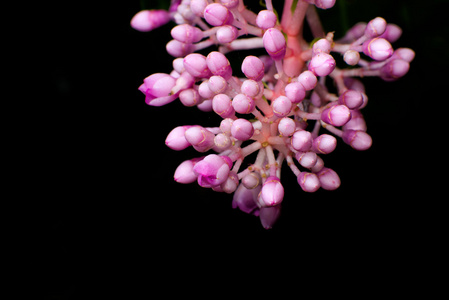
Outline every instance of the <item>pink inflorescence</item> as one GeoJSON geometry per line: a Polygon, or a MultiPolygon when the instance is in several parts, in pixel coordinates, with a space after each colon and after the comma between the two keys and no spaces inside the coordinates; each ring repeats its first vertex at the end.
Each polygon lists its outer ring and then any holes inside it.
{"type": "Polygon", "coordinates": [[[304,192],[314,192],[319,189],[334,190],[340,186],[340,179],[337,173],[325,165],[322,157],[335,150],[338,138],[356,150],[367,150],[373,144],[361,111],[367,104],[368,98],[363,84],[357,77],[376,76],[386,81],[394,81],[406,74],[415,55],[413,50],[406,48],[393,49],[391,43],[397,40],[403,31],[396,25],[387,23],[383,18],[378,17],[367,23],[356,23],[341,39],[334,39],[333,32],[327,33],[323,30],[316,9],[328,9],[334,6],[336,0],[285,0],[282,14],[275,14],[271,0],[265,0],[266,7],[257,13],[247,9],[242,0],[173,0],[169,11],[141,11],[133,19],[130,26],[141,31],[148,31],[165,24],[171,19],[177,24],[171,31],[172,39],[166,46],[168,53],[175,57],[171,74],[156,73],[147,77],[139,88],[145,95],[146,104],[153,106],[163,106],[179,98],[183,105],[218,114],[223,119],[217,127],[205,128],[200,125],[185,125],[174,128],[167,136],[166,145],[173,150],[182,150],[191,146],[203,155],[183,162],[175,170],[174,179],[180,183],[191,183],[195,181],[201,186],[218,192],[233,193],[232,207],[260,217],[263,228],[271,228],[279,217],[285,190],[281,180],[281,168],[284,162],[297,178],[298,185],[304,192]],[[239,65],[232,66],[225,55],[230,51],[264,48],[268,55],[247,55],[239,65]],[[307,20],[315,41],[312,46],[302,37],[303,23],[307,20]],[[340,56],[348,66],[337,66],[335,56],[340,56]],[[194,52],[211,47],[208,56],[194,52]],[[253,153],[253,161],[244,160],[253,153]],[[237,77],[241,70],[245,77],[237,77]]]}

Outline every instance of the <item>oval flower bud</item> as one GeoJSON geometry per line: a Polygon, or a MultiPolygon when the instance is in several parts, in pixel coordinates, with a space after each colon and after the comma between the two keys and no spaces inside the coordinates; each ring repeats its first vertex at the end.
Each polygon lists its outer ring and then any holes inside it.
{"type": "Polygon", "coordinates": [[[363,98],[362,93],[354,90],[347,90],[341,94],[338,99],[338,103],[346,106],[350,109],[356,109],[360,107],[363,103],[363,98]]]}
{"type": "Polygon", "coordinates": [[[224,5],[217,3],[212,3],[207,6],[204,11],[204,16],[205,20],[211,25],[214,26],[221,26],[223,25],[232,24],[232,23],[234,19],[232,14],[224,5]]]}
{"type": "Polygon", "coordinates": [[[242,63],[241,69],[243,73],[244,73],[246,77],[255,81],[259,81],[263,78],[264,74],[264,64],[260,58],[253,56],[250,55],[245,58],[242,63]]]}
{"type": "Polygon", "coordinates": [[[263,43],[266,50],[270,57],[275,60],[279,60],[283,58],[285,56],[286,50],[286,43],[285,39],[283,35],[278,29],[274,28],[270,28],[264,33],[263,38],[263,43]]]}
{"type": "Polygon", "coordinates": [[[238,32],[237,28],[231,25],[224,25],[219,28],[216,33],[216,37],[218,42],[223,44],[232,42],[233,41],[238,37],[238,32]]]}
{"type": "Polygon", "coordinates": [[[351,113],[348,107],[344,105],[335,105],[322,111],[321,116],[321,120],[324,122],[333,126],[342,126],[346,124],[350,119],[351,117],[351,113]]]}
{"type": "Polygon", "coordinates": [[[317,191],[320,187],[320,181],[317,175],[313,173],[303,172],[302,172],[298,175],[297,179],[298,183],[305,192],[313,192],[317,191]]]}
{"type": "Polygon", "coordinates": [[[322,188],[326,190],[334,190],[336,189],[340,186],[341,182],[339,177],[337,173],[333,170],[329,168],[323,167],[322,170],[315,174],[319,177],[321,188],[322,188]]]}
{"type": "Polygon", "coordinates": [[[294,149],[298,151],[302,151],[304,152],[309,151],[312,145],[313,139],[311,134],[309,131],[301,130],[297,130],[293,135],[291,139],[291,144],[294,149]]]}
{"type": "Polygon", "coordinates": [[[280,96],[273,101],[272,101],[271,105],[273,109],[273,113],[278,117],[284,117],[288,115],[291,111],[292,107],[292,102],[285,96],[280,96]]]}
{"type": "Polygon", "coordinates": [[[234,113],[234,109],[233,109],[231,100],[229,96],[225,94],[218,94],[213,98],[212,103],[213,110],[219,115],[224,118],[231,117],[234,113]]]}
{"type": "Polygon", "coordinates": [[[209,69],[214,75],[223,77],[225,80],[229,80],[231,78],[232,74],[232,69],[228,60],[225,55],[221,53],[216,51],[211,51],[208,55],[206,59],[206,62],[209,69]]]}
{"type": "Polygon", "coordinates": [[[377,17],[369,22],[368,22],[367,26],[366,26],[364,34],[369,38],[377,37],[381,35],[385,32],[387,26],[387,22],[383,18],[379,17],[377,17]]]}
{"type": "Polygon", "coordinates": [[[248,114],[252,112],[255,108],[255,101],[251,98],[247,96],[244,94],[239,94],[234,97],[232,101],[232,105],[234,109],[237,113],[246,114],[248,114]]]}
{"type": "Polygon", "coordinates": [[[307,91],[314,89],[317,83],[317,79],[315,75],[310,71],[307,70],[303,72],[298,76],[298,82],[302,84],[306,90],[307,91]]]}
{"type": "Polygon", "coordinates": [[[207,78],[211,76],[212,74],[207,65],[206,58],[206,57],[200,54],[196,53],[192,53],[192,54],[187,55],[184,59],[183,63],[185,70],[191,74],[193,76],[199,78],[207,78]]]}
{"type": "Polygon", "coordinates": [[[393,53],[393,49],[390,43],[386,40],[382,38],[374,38],[372,39],[367,41],[363,43],[362,47],[364,54],[370,57],[375,60],[380,61],[382,61],[390,57],[393,53]]]}
{"type": "Polygon", "coordinates": [[[186,140],[185,135],[185,131],[191,127],[192,126],[179,126],[175,128],[174,128],[168,135],[165,141],[165,144],[171,149],[179,151],[187,148],[191,144],[186,140]]]}
{"type": "Polygon", "coordinates": [[[277,205],[281,203],[283,199],[284,195],[284,189],[281,183],[279,178],[274,176],[269,176],[263,185],[262,188],[260,195],[262,207],[269,207],[277,205]]]}
{"type": "Polygon", "coordinates": [[[291,102],[296,104],[301,102],[304,99],[306,95],[306,90],[304,86],[299,82],[290,82],[292,83],[287,84],[285,88],[285,94],[286,96],[291,102]]]}
{"type": "Polygon", "coordinates": [[[256,23],[258,27],[265,30],[271,28],[272,28],[276,25],[277,19],[277,18],[273,11],[267,10],[261,10],[258,14],[256,19],[256,23]]]}
{"type": "Polygon", "coordinates": [[[292,136],[296,129],[296,124],[294,120],[288,117],[285,117],[281,119],[278,125],[278,129],[279,133],[283,136],[292,136]]]}
{"type": "Polygon", "coordinates": [[[271,229],[279,217],[280,215],[281,209],[281,205],[275,205],[277,206],[267,207],[261,207],[260,209],[259,216],[262,226],[266,229],[271,229]]]}
{"type": "Polygon", "coordinates": [[[231,135],[238,140],[243,141],[249,140],[252,136],[254,132],[254,129],[251,122],[245,119],[238,119],[233,121],[231,128],[231,135]]]}
{"type": "MultiPolygon", "coordinates": [[[[246,95],[253,98],[257,96],[261,91],[261,89],[259,85],[256,81],[249,79],[248,80],[244,80],[241,86],[241,92],[246,95]]],[[[263,84],[262,87],[263,89],[263,84]]]]}
{"type": "Polygon", "coordinates": [[[198,175],[192,170],[197,162],[202,160],[204,158],[196,158],[194,159],[186,160],[179,165],[175,171],[174,176],[174,180],[179,183],[186,184],[192,183],[197,180],[198,175]]]}
{"type": "Polygon", "coordinates": [[[334,151],[336,147],[337,143],[337,142],[336,138],[330,135],[326,134],[322,134],[313,140],[312,147],[313,151],[317,153],[326,154],[328,154],[334,151]]]}
{"type": "Polygon", "coordinates": [[[163,25],[167,24],[171,18],[169,12],[165,10],[142,10],[133,17],[131,21],[131,27],[139,31],[146,32],[150,31],[163,25]]]}
{"type": "Polygon", "coordinates": [[[198,125],[191,127],[185,131],[185,137],[188,142],[199,152],[205,152],[209,150],[215,145],[214,142],[215,135],[206,129],[198,125]]]}
{"type": "Polygon", "coordinates": [[[183,43],[194,43],[198,42],[203,38],[203,34],[201,30],[198,28],[188,24],[183,24],[181,25],[176,26],[171,30],[171,34],[173,38],[183,43]]]}
{"type": "Polygon", "coordinates": [[[393,59],[383,66],[380,70],[380,76],[383,80],[388,81],[393,81],[398,79],[403,76],[409,71],[410,65],[408,62],[401,59],[393,59]]]}
{"type": "Polygon", "coordinates": [[[309,64],[308,69],[312,72],[317,76],[326,76],[330,74],[335,69],[336,63],[333,57],[329,54],[322,52],[321,52],[314,56],[313,56],[309,64]]]}
{"type": "Polygon", "coordinates": [[[372,140],[371,136],[366,133],[366,132],[358,130],[348,130],[343,132],[342,138],[345,143],[349,145],[353,148],[357,150],[362,151],[366,150],[370,148],[372,144],[372,140]]]}

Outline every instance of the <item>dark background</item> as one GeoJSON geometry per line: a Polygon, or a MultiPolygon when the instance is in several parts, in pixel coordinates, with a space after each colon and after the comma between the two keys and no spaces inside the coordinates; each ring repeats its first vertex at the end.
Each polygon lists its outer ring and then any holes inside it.
{"type": "Polygon", "coordinates": [[[65,4],[48,8],[38,23],[38,48],[43,50],[37,60],[42,71],[44,101],[34,104],[40,113],[35,125],[30,130],[35,139],[35,169],[46,170],[36,178],[32,193],[42,200],[30,205],[34,214],[29,247],[37,278],[43,281],[32,291],[47,299],[82,299],[113,293],[149,296],[157,286],[148,282],[155,275],[156,283],[188,278],[196,271],[203,275],[245,268],[261,268],[265,263],[282,267],[296,261],[317,264],[361,263],[367,268],[391,267],[384,259],[393,259],[398,269],[407,270],[418,246],[430,244],[441,220],[433,214],[439,196],[432,196],[437,184],[431,180],[440,164],[428,149],[436,146],[432,134],[437,130],[432,114],[445,99],[440,94],[444,69],[448,67],[448,22],[435,23],[435,20],[446,20],[441,7],[444,1],[428,0],[423,10],[422,1],[377,1],[348,0],[328,11],[321,12],[326,29],[340,35],[347,26],[379,16],[402,27],[404,32],[394,48],[409,47],[417,52],[408,75],[396,82],[387,83],[377,78],[365,78],[369,104],[363,111],[373,140],[372,148],[364,152],[357,152],[339,140],[336,152],[323,158],[326,165],[337,171],[343,184],[336,192],[321,191],[311,194],[304,193],[285,165],[282,174],[286,194],[281,218],[271,231],[264,230],[258,219],[231,208],[232,196],[201,188],[197,184],[181,185],[173,181],[172,176],[177,166],[186,159],[198,156],[194,150],[174,151],[164,145],[165,138],[172,128],[186,124],[214,126],[221,120],[212,114],[184,107],[177,101],[163,107],[149,107],[144,102],[144,96],[137,89],[145,77],[156,72],[170,72],[172,58],[164,50],[172,24],[149,33],[136,32],[129,25],[131,18],[144,7],[150,8],[149,1],[123,1],[99,5],[65,4]],[[337,20],[346,15],[344,24],[337,20]],[[95,293],[86,291],[95,286],[95,293]]]}

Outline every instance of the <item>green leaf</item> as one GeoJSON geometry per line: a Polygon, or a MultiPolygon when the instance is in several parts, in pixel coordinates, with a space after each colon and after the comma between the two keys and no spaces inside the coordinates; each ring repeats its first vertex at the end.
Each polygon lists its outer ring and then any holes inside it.
{"type": "Polygon", "coordinates": [[[293,0],[291,8],[291,13],[294,14],[294,12],[297,6],[298,2],[298,0],[293,0]]]}

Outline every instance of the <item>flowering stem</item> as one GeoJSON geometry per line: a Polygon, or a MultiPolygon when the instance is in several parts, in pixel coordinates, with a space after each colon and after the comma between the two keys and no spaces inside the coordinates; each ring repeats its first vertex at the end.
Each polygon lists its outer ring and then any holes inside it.
{"type": "Polygon", "coordinates": [[[307,10],[306,15],[307,17],[307,21],[314,37],[317,38],[321,38],[325,36],[325,33],[321,23],[320,19],[316,10],[315,6],[310,5],[307,10]]]}

